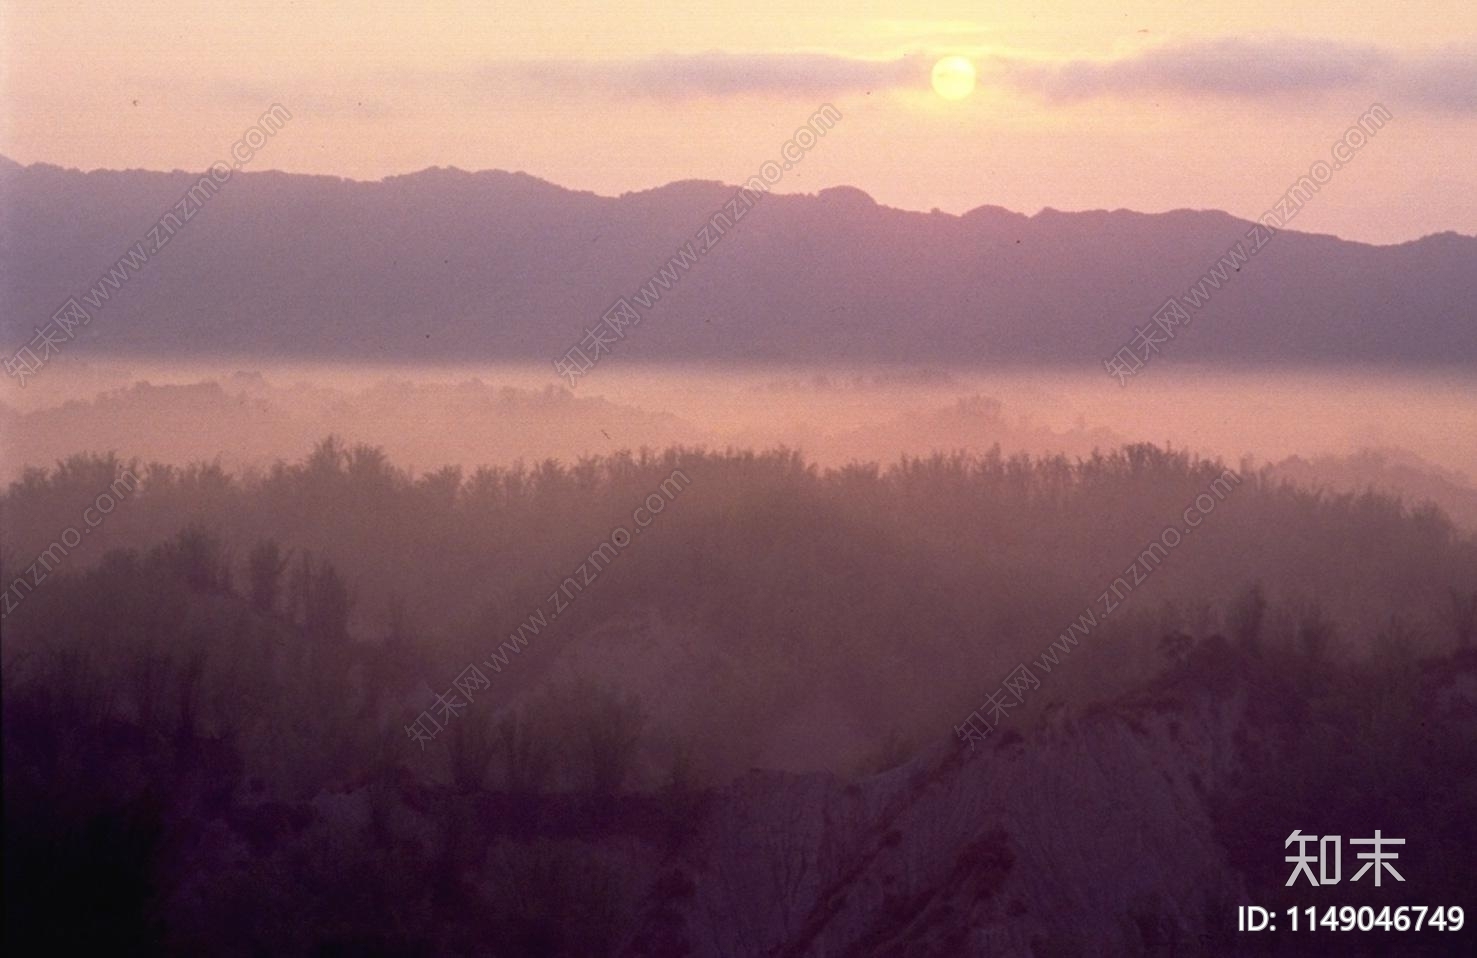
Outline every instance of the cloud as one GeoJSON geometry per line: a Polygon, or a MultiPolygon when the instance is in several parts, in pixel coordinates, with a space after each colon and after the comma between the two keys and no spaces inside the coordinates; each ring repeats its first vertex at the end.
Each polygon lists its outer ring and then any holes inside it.
{"type": "Polygon", "coordinates": [[[1405,98],[1416,104],[1438,110],[1469,113],[1477,112],[1477,50],[1450,49],[1400,54],[1374,47],[1290,38],[1223,38],[1155,47],[1116,59],[1045,62],[997,57],[991,64],[996,81],[1051,100],[1066,101],[1105,96],[1134,97],[1169,93],[1190,96],[1257,98],[1300,97],[1349,90],[1364,90],[1389,99],[1405,98]]]}
{"type": "Polygon", "coordinates": [[[699,54],[668,54],[632,60],[571,60],[503,61],[486,67],[479,79],[499,87],[563,95],[589,92],[626,97],[664,99],[718,98],[756,94],[774,94],[813,97],[863,93],[902,87],[926,88],[932,60],[916,55],[887,59],[850,58],[825,54],[739,54],[713,51],[699,54]]]}
{"type": "Polygon", "coordinates": [[[1454,112],[1477,113],[1477,49],[1453,48],[1440,52],[1410,66],[1401,77],[1402,93],[1430,106],[1454,112]]]}
{"type": "MultiPolygon", "coordinates": [[[[618,59],[564,58],[492,61],[470,69],[377,75],[327,86],[306,78],[271,86],[217,84],[207,92],[212,100],[249,107],[278,100],[307,115],[375,120],[406,109],[407,97],[444,97],[448,84],[481,99],[492,93],[517,98],[593,98],[677,102],[759,96],[814,100],[903,90],[928,91],[931,66],[943,54],[973,54],[982,86],[1015,91],[1057,104],[1106,97],[1234,98],[1290,102],[1342,91],[1356,91],[1389,105],[1477,116],[1477,48],[1453,46],[1414,53],[1316,40],[1275,38],[1219,38],[1149,47],[1109,59],[1037,59],[948,45],[881,59],[818,53],[735,53],[718,51],[618,59]]],[[[159,79],[159,87],[176,90],[180,81],[159,79]]]]}
{"type": "MultiPolygon", "coordinates": [[[[1456,47],[1413,52],[1289,37],[1209,39],[1153,46],[1111,59],[1044,60],[1005,55],[977,56],[984,82],[1062,103],[1104,97],[1180,96],[1288,100],[1344,91],[1366,91],[1373,97],[1444,112],[1477,113],[1477,49],[1456,47]]],[[[938,56],[961,51],[939,49],[885,59],[866,59],[818,53],[769,54],[714,52],[610,60],[560,59],[491,62],[474,77],[479,90],[565,97],[587,95],[669,101],[761,95],[814,98],[904,89],[927,90],[929,69],[938,56]]]]}

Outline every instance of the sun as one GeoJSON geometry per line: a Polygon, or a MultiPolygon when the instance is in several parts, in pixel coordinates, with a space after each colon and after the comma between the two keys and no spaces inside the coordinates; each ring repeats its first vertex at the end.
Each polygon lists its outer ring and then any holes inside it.
{"type": "Polygon", "coordinates": [[[931,78],[932,86],[937,94],[947,100],[954,101],[962,100],[970,95],[974,89],[976,81],[976,72],[973,64],[967,58],[960,56],[949,56],[941,59],[933,66],[931,78]]]}

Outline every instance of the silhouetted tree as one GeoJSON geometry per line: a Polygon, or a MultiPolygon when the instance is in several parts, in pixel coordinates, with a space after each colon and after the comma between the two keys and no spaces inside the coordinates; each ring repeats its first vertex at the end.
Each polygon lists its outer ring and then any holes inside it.
{"type": "Polygon", "coordinates": [[[502,757],[505,786],[509,792],[524,794],[538,791],[546,785],[551,772],[553,755],[547,738],[526,711],[510,710],[498,721],[497,753],[502,757]]]}
{"type": "Polygon", "coordinates": [[[1178,629],[1163,636],[1159,642],[1159,652],[1168,664],[1172,666],[1177,666],[1185,661],[1193,646],[1193,638],[1188,634],[1178,629]]]}
{"type": "Polygon", "coordinates": [[[1454,588],[1450,590],[1450,619],[1458,648],[1466,649],[1470,646],[1474,632],[1477,631],[1477,590],[1465,591],[1454,588]]]}
{"type": "Polygon", "coordinates": [[[485,715],[469,713],[456,720],[450,731],[449,748],[452,778],[457,786],[465,790],[478,789],[484,784],[488,770],[497,749],[497,744],[491,732],[490,725],[485,715]]]}
{"type": "Polygon", "coordinates": [[[574,690],[576,715],[575,746],[587,767],[590,785],[596,792],[613,793],[621,790],[632,768],[647,717],[637,697],[602,685],[582,683],[574,690]]]}
{"type": "Polygon", "coordinates": [[[229,591],[231,582],[230,565],[224,545],[219,536],[201,526],[192,524],[181,531],[174,538],[155,549],[153,558],[185,582],[193,591],[204,592],[229,591]]]}
{"type": "Polygon", "coordinates": [[[1245,650],[1257,650],[1260,646],[1262,629],[1267,603],[1260,583],[1254,583],[1236,602],[1230,610],[1228,626],[1234,638],[1240,647],[1245,650]]]}
{"type": "Polygon", "coordinates": [[[250,597],[253,607],[262,612],[270,612],[275,609],[280,586],[280,577],[290,561],[291,550],[284,554],[276,540],[263,540],[254,547],[248,558],[248,572],[250,583],[250,597]]]}
{"type": "Polygon", "coordinates": [[[325,559],[315,563],[311,553],[304,552],[291,580],[290,591],[290,602],[304,629],[314,640],[334,644],[345,641],[348,636],[348,620],[352,605],[352,599],[346,584],[329,561],[325,559]]]}
{"type": "Polygon", "coordinates": [[[348,640],[348,622],[352,601],[348,588],[331,563],[324,559],[312,576],[305,612],[304,624],[309,633],[325,641],[336,644],[348,640]]]}
{"type": "Polygon", "coordinates": [[[1304,611],[1299,621],[1297,635],[1300,648],[1306,657],[1313,663],[1319,663],[1324,660],[1335,633],[1335,626],[1317,605],[1313,605],[1304,611]]]}

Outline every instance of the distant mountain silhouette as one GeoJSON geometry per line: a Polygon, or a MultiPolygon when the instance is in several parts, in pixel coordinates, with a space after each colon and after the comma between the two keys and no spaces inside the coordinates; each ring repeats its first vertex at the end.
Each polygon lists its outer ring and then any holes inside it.
{"type": "MultiPolygon", "coordinates": [[[[435,169],[373,182],[269,172],[238,173],[138,271],[97,307],[81,338],[90,356],[154,354],[421,361],[552,360],[572,346],[615,300],[644,286],[685,241],[701,246],[700,228],[736,194],[733,186],[692,180],[615,198],[564,189],[526,174],[435,169]]],[[[1184,294],[1252,225],[1219,211],[1040,213],[1030,217],[987,205],[960,216],[882,208],[859,190],[838,187],[815,195],[765,196],[680,277],[615,349],[617,360],[917,360],[973,362],[1099,362],[1123,346],[1169,297],[1184,294]]],[[[1393,246],[1374,246],[1286,230],[1229,277],[1162,352],[1176,362],[1477,362],[1477,238],[1448,232],[1393,246]]],[[[70,297],[82,297],[172,207],[200,177],[185,172],[77,171],[0,160],[0,283],[6,356],[70,297]]]]}

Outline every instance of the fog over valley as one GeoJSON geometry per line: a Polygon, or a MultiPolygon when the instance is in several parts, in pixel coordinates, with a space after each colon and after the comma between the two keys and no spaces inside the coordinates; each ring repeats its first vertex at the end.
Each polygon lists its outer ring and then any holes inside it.
{"type": "Polygon", "coordinates": [[[11,394],[15,404],[0,404],[0,470],[16,479],[27,466],[47,466],[79,449],[177,465],[210,461],[232,470],[264,470],[279,460],[293,461],[326,435],[383,448],[396,462],[419,472],[599,455],[643,447],[790,448],[823,467],[957,451],[1084,455],[1138,441],[1153,441],[1258,469],[1267,464],[1305,487],[1355,492],[1371,487],[1398,494],[1413,504],[1432,500],[1465,526],[1477,523],[1477,376],[1453,370],[1412,373],[1366,369],[1257,371],[1162,368],[1122,389],[1106,388],[1100,375],[1050,368],[984,372],[933,366],[776,367],[708,368],[605,365],[572,388],[540,366],[380,368],[286,365],[259,367],[61,363],[42,384],[11,394]]]}

